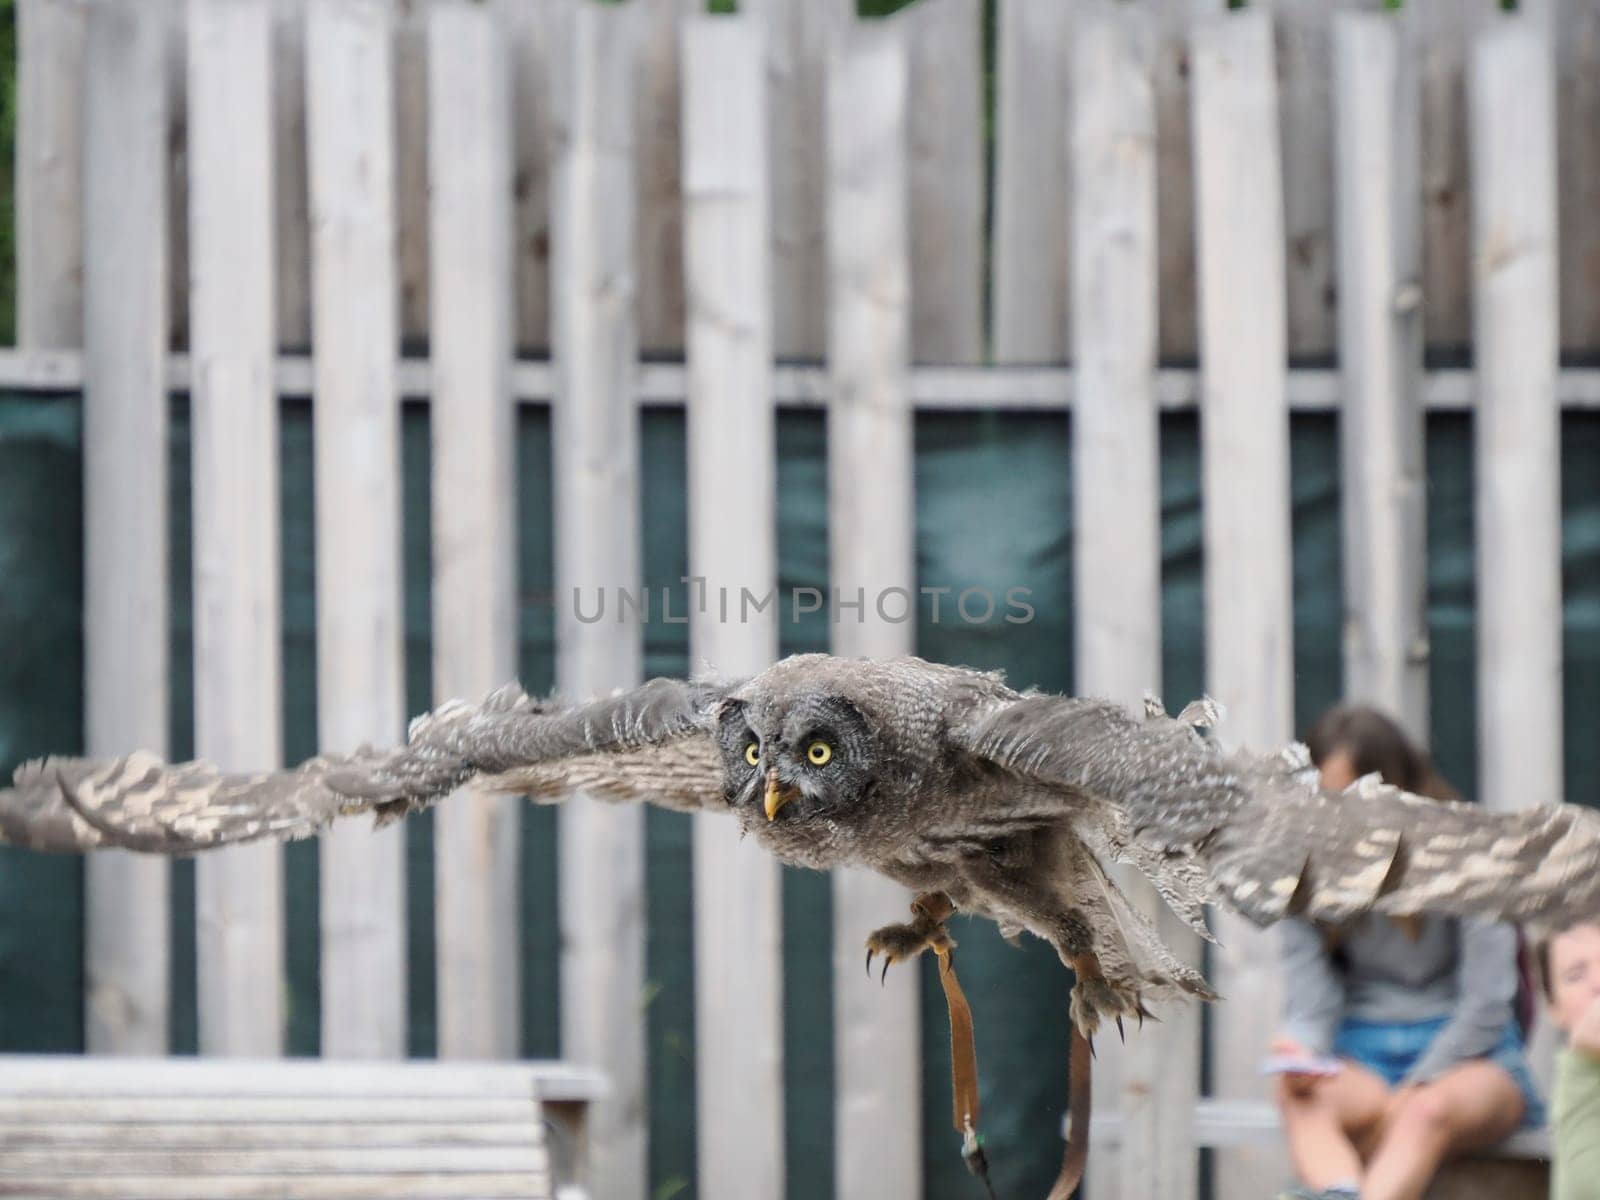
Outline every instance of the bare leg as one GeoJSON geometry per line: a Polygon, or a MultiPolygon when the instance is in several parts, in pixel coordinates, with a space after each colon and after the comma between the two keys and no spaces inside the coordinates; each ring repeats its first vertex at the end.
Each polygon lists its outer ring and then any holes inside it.
{"type": "Polygon", "coordinates": [[[1511,1133],[1521,1122],[1526,1102],[1508,1071],[1492,1063],[1480,1060],[1462,1064],[1429,1083],[1403,1093],[1387,1119],[1363,1185],[1363,1200],[1419,1200],[1440,1163],[1447,1157],[1492,1144],[1511,1133]]]}
{"type": "Polygon", "coordinates": [[[1280,1079],[1276,1096],[1296,1172],[1303,1184],[1320,1190],[1342,1182],[1361,1182],[1364,1174],[1360,1147],[1380,1125],[1392,1092],[1380,1077],[1363,1066],[1345,1060],[1342,1071],[1332,1077],[1301,1083],[1288,1076],[1280,1079]]]}

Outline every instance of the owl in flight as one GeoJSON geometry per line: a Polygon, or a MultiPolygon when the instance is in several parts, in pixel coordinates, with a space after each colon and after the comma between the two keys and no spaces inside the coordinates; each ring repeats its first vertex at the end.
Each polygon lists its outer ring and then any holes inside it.
{"type": "Polygon", "coordinates": [[[1323,793],[1302,747],[1271,755],[1227,750],[1199,732],[1215,714],[1204,701],[1171,719],[1152,701],[1141,719],[1112,703],[1013,690],[998,675],[906,657],[882,662],[803,654],[737,684],[663,679],[589,703],[566,706],[503,687],[480,705],[453,701],[413,721],[404,747],[316,757],[289,771],[228,775],[203,762],[168,765],[143,752],[104,762],[60,757],[24,764],[0,796],[0,842],[71,853],[106,846],[179,854],[255,839],[312,836],[335,818],[369,811],[385,822],[444,799],[466,785],[553,802],[575,792],[619,802],[641,800],[688,812],[726,812],[783,862],[821,869],[846,865],[870,868],[938,902],[918,905],[918,920],[873,932],[867,950],[890,963],[950,944],[938,918],[952,909],[992,918],[1009,935],[1025,930],[1049,942],[1075,974],[1070,1016],[1080,1032],[1145,1012],[1145,1000],[1211,995],[1203,978],[1160,943],[1149,919],[1122,896],[1108,869],[1121,862],[1146,876],[1169,907],[1205,938],[1204,904],[1221,900],[1262,925],[1292,915],[1339,923],[1367,912],[1469,914],[1540,924],[1600,910],[1600,812],[1563,804],[1509,813],[1415,797],[1366,777],[1340,796],[1323,793]]]}

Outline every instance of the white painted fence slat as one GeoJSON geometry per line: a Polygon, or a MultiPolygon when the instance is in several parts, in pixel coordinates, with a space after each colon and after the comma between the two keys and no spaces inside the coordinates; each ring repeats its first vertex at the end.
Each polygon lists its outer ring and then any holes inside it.
{"type": "MultiPolygon", "coordinates": [[[[979,0],[919,0],[893,18],[907,23],[910,59],[909,141],[910,247],[912,278],[912,357],[917,362],[972,363],[983,361],[982,288],[985,181],[983,139],[983,7],[979,0]]],[[[1052,129],[1060,115],[1051,113],[1052,129]]]]}
{"type": "MultiPolygon", "coordinates": [[[[1158,412],[1156,393],[1157,328],[1155,30],[1150,15],[1103,0],[1082,0],[1074,27],[1071,109],[1073,348],[1077,385],[1072,427],[1075,555],[1076,693],[1113,698],[1138,713],[1147,693],[1159,694],[1161,667],[1161,545],[1158,412]]],[[[1195,1145],[1184,1132],[1200,1086],[1200,1024],[1193,1005],[1169,1005],[1122,1045],[1103,1043],[1093,1077],[1095,1110],[1122,1114],[1133,1150],[1099,1151],[1091,1161],[1087,1192],[1097,1200],[1159,1196],[1190,1200],[1196,1193],[1195,1145]]],[[[1122,870],[1117,881],[1179,955],[1198,965],[1200,940],[1164,906],[1152,885],[1132,870],[1122,870]]]]}
{"type": "Polygon", "coordinates": [[[1507,16],[1478,37],[1471,57],[1470,114],[1473,202],[1474,323],[1479,404],[1475,422],[1480,792],[1483,802],[1503,810],[1562,800],[1563,756],[1560,434],[1555,382],[1558,360],[1555,112],[1551,46],[1535,21],[1507,16]]]}
{"type": "MultiPolygon", "coordinates": [[[[441,0],[429,10],[427,95],[431,234],[431,348],[434,370],[431,430],[433,459],[434,691],[436,700],[480,697],[516,675],[515,411],[510,389],[513,305],[510,81],[504,43],[491,9],[462,0],[441,0]]],[[[439,807],[435,820],[438,1040],[440,1057],[517,1057],[520,1037],[517,975],[518,828],[521,798],[480,794],[469,789],[439,807]]]]}
{"type": "MultiPolygon", "coordinates": [[[[169,610],[167,575],[168,396],[166,391],[167,299],[167,16],[164,6],[95,4],[87,7],[83,108],[85,403],[84,407],[86,744],[90,755],[116,755],[141,747],[159,752],[167,745],[169,610]]],[[[93,855],[86,863],[86,1041],[91,1052],[164,1053],[167,1047],[170,949],[164,933],[168,920],[168,866],[163,860],[118,852],[93,855]]]]}
{"type": "MultiPolygon", "coordinates": [[[[900,611],[901,601],[890,589],[904,589],[914,607],[916,586],[912,411],[909,400],[910,308],[907,148],[908,58],[904,26],[861,25],[838,46],[830,67],[828,92],[829,364],[832,394],[828,410],[830,580],[836,598],[859,606],[836,613],[832,649],[840,655],[881,658],[914,650],[915,612],[896,624],[879,615],[880,599],[889,615],[900,611]]],[[[917,979],[913,970],[897,971],[884,988],[862,974],[862,949],[867,934],[884,924],[905,920],[910,897],[904,888],[855,868],[833,872],[836,1195],[842,1200],[892,1200],[921,1196],[921,1134],[915,1098],[921,1085],[917,979]]]]}
{"type": "MultiPolygon", "coordinates": [[[[191,173],[189,195],[191,286],[195,731],[195,753],[233,771],[271,770],[282,763],[278,397],[272,372],[276,354],[271,6],[268,0],[240,0],[226,5],[188,0],[188,135],[191,151],[206,168],[191,173]]],[[[200,1048],[207,1054],[270,1056],[282,1051],[285,949],[282,848],[266,843],[232,848],[196,860],[197,986],[200,1048]]]]}
{"type": "MultiPolygon", "coordinates": [[[[1269,750],[1289,739],[1293,720],[1292,616],[1288,414],[1286,393],[1283,207],[1271,17],[1258,9],[1201,19],[1194,28],[1192,53],[1202,379],[1202,457],[1207,689],[1230,710],[1222,735],[1233,743],[1269,750]]],[[[1259,1097],[1265,1087],[1254,1071],[1279,1009],[1281,986],[1275,940],[1237,917],[1217,909],[1215,923],[1223,947],[1214,957],[1213,982],[1221,994],[1250,1000],[1215,1010],[1214,1094],[1227,1098],[1259,1097]]],[[[1269,1194],[1286,1176],[1280,1147],[1228,1150],[1217,1155],[1218,1195],[1269,1194]]]]}
{"type": "Polygon", "coordinates": [[[1003,0],[999,3],[993,253],[993,358],[1002,363],[1054,363],[1067,358],[1071,206],[1066,127],[1070,94],[1067,73],[1074,4],[1066,0],[1003,0]]]}
{"type": "MultiPolygon", "coordinates": [[[[557,138],[552,178],[552,319],[558,382],[552,409],[557,617],[557,683],[564,696],[577,700],[639,682],[643,640],[636,611],[620,622],[613,610],[589,624],[578,620],[578,594],[590,614],[598,593],[616,603],[619,588],[636,589],[641,575],[635,312],[632,50],[626,9],[583,4],[572,11],[567,36],[552,57],[557,138]]],[[[603,1070],[613,1087],[590,1121],[595,1195],[622,1200],[642,1200],[647,1191],[644,1012],[644,814],[638,807],[576,797],[559,809],[562,1045],[565,1057],[603,1070]]]]}
{"type": "Polygon", "coordinates": [[[24,0],[16,6],[17,34],[16,219],[16,329],[18,346],[33,348],[75,347],[81,343],[83,324],[83,121],[82,110],[86,12],[80,0],[24,0]]]}
{"type": "MultiPolygon", "coordinates": [[[[776,586],[776,433],[772,378],[772,306],[764,53],[761,24],[752,17],[704,16],[686,20],[681,41],[683,119],[684,263],[687,296],[689,573],[705,580],[690,598],[690,647],[693,666],[729,679],[755,674],[778,657],[776,613],[744,614],[738,608],[743,587],[760,597],[776,586]],[[739,502],[728,503],[728,481],[737,478],[739,502]]],[[[694,889],[698,1195],[708,1200],[778,1200],[784,1193],[782,1018],[782,913],[779,865],[723,813],[694,817],[694,889]]]]}
{"type": "Polygon", "coordinates": [[[1334,27],[1335,182],[1339,256],[1339,343],[1342,368],[1341,459],[1345,609],[1345,695],[1391,712],[1414,738],[1426,745],[1429,721],[1422,348],[1419,116],[1420,93],[1412,60],[1403,52],[1401,23],[1391,14],[1340,13],[1334,27]]]}
{"type": "MultiPolygon", "coordinates": [[[[400,562],[400,450],[395,362],[398,351],[393,133],[393,12],[389,0],[308,0],[307,53],[308,162],[311,192],[315,393],[313,413],[316,567],[318,728],[320,745],[339,752],[366,742],[391,745],[402,735],[405,721],[400,562]]],[[[364,822],[337,825],[321,840],[322,1050],[331,1057],[397,1057],[405,1051],[406,1021],[403,825],[376,831],[364,822]]]]}

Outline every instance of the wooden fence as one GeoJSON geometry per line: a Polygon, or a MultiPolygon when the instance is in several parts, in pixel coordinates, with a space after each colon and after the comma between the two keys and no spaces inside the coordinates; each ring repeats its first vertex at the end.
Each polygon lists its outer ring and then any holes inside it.
{"type": "MultiPolygon", "coordinates": [[[[1157,409],[1201,408],[1208,686],[1232,708],[1228,737],[1265,747],[1292,728],[1288,413],[1296,405],[1342,414],[1349,686],[1427,733],[1422,416],[1427,405],[1476,412],[1483,799],[1500,806],[1558,799],[1562,791],[1558,447],[1559,405],[1600,407],[1600,374],[1557,365],[1600,350],[1600,5],[1423,0],[1403,8],[1293,0],[1236,11],[1194,0],[998,0],[993,185],[986,184],[982,0],[922,0],[889,20],[858,23],[845,0],[742,0],[742,16],[697,16],[688,0],[598,6],[569,0],[20,0],[19,349],[0,357],[0,385],[85,390],[88,749],[163,747],[167,652],[165,421],[169,386],[190,392],[193,417],[196,750],[234,769],[279,762],[277,398],[314,393],[319,738],[331,748],[403,736],[398,398],[430,401],[437,694],[478,694],[514,674],[512,403],[552,404],[557,593],[640,578],[638,403],[688,406],[691,574],[761,593],[776,583],[774,404],[825,405],[830,425],[831,577],[840,592],[915,586],[910,425],[915,407],[1070,407],[1074,415],[1078,690],[1135,701],[1160,683],[1157,409]],[[1442,361],[1470,347],[1474,367],[1423,372],[1424,339],[1442,361]]],[[[778,875],[773,864],[709,818],[694,830],[697,1022],[700,1190],[710,1200],[779,1196],[784,1180],[778,875]]],[[[614,1089],[593,1130],[600,1197],[644,1197],[642,813],[577,801],[560,812],[563,1052],[607,1071],[614,1089]]],[[[834,885],[837,1194],[845,1200],[920,1196],[917,1012],[911,972],[867,991],[855,946],[906,899],[881,881],[841,872],[834,885]]],[[[459,798],[438,810],[436,907],[440,1054],[504,1058],[516,1049],[515,803],[459,798]]],[[[399,834],[348,828],[321,843],[322,1042],[330,1057],[398,1057],[406,1023],[399,834]]],[[[258,846],[203,858],[197,872],[200,1041],[206,1054],[280,1054],[284,941],[280,851],[258,846]]],[[[106,853],[89,861],[87,1033],[95,1052],[165,1050],[168,966],[141,931],[166,927],[166,866],[106,853]]],[[[1199,1083],[1199,1018],[1191,1011],[1102,1056],[1099,1089],[1142,1152],[1096,1160],[1095,1196],[1195,1196],[1195,1151],[1184,1132],[1199,1083]]],[[[1220,914],[1216,981],[1235,998],[1214,1017],[1214,1093],[1247,1097],[1276,989],[1271,943],[1220,914]]],[[[584,624],[560,607],[558,685],[573,696],[636,682],[642,669],[638,627],[584,624]]],[[[692,655],[736,674],[774,658],[777,625],[694,620],[692,655]]],[[[869,615],[836,628],[841,653],[909,651],[908,628],[869,615]]],[[[1219,1195],[1266,1194],[1279,1167],[1220,1155],[1219,1195]]]]}

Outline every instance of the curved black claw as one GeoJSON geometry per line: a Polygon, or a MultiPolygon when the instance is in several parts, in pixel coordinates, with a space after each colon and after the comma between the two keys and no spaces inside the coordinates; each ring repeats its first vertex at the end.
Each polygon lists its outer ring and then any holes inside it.
{"type": "Polygon", "coordinates": [[[1124,1026],[1121,1015],[1120,1014],[1114,1019],[1119,1033],[1119,1040],[1124,1046],[1126,1042],[1124,1026]]]}
{"type": "Polygon", "coordinates": [[[871,965],[874,957],[874,950],[869,946],[866,951],[866,976],[870,980],[871,965]]]}
{"type": "Polygon", "coordinates": [[[886,980],[887,971],[894,961],[893,959],[886,956],[882,971],[880,975],[880,986],[884,985],[886,980]]]}

